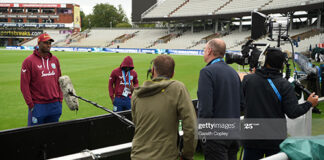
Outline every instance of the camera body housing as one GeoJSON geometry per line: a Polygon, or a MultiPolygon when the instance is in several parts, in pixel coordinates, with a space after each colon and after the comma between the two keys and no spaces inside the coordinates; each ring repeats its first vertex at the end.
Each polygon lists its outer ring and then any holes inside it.
{"type": "Polygon", "coordinates": [[[242,46],[241,54],[230,53],[226,53],[225,56],[225,62],[228,64],[236,63],[240,65],[249,65],[250,69],[251,69],[258,66],[258,64],[259,58],[262,52],[258,47],[259,46],[264,46],[267,44],[262,44],[252,43],[253,40],[249,40],[246,44],[242,46]]]}

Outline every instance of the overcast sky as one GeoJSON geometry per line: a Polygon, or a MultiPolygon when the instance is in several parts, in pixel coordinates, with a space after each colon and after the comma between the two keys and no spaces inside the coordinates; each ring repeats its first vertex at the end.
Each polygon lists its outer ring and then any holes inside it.
{"type": "Polygon", "coordinates": [[[132,0],[50,0],[52,1],[36,0],[0,0],[0,3],[70,3],[79,4],[82,11],[87,15],[91,13],[94,6],[99,3],[108,3],[113,5],[116,7],[120,4],[121,4],[129,20],[131,21],[131,10],[132,0]]]}

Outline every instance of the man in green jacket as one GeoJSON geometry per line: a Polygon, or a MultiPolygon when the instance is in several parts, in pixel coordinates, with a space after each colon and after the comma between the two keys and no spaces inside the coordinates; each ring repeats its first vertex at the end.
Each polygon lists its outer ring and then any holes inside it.
{"type": "Polygon", "coordinates": [[[175,160],[180,157],[185,160],[192,160],[194,155],[195,149],[197,142],[195,138],[197,120],[194,108],[189,94],[183,83],[175,80],[170,80],[173,76],[175,63],[172,57],[165,55],[160,55],[153,60],[152,75],[152,81],[145,81],[143,85],[135,89],[132,98],[132,116],[135,127],[135,133],[132,144],[131,160],[175,160]],[[178,137],[178,132],[179,120],[182,120],[183,133],[183,147],[180,155],[179,148],[177,141],[178,137]]]}

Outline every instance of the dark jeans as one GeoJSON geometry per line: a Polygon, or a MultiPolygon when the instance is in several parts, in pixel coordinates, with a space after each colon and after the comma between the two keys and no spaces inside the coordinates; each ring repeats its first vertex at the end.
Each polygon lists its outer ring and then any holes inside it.
{"type": "Polygon", "coordinates": [[[205,160],[237,160],[237,153],[239,149],[239,145],[238,141],[234,140],[208,140],[204,143],[202,143],[203,151],[205,158],[205,160]]]}
{"type": "Polygon", "coordinates": [[[244,148],[244,153],[243,160],[258,160],[262,158],[270,156],[276,154],[280,152],[280,149],[254,149],[244,148]]]}
{"type": "Polygon", "coordinates": [[[131,101],[129,97],[115,97],[113,104],[114,105],[113,110],[115,112],[123,111],[128,110],[132,109],[131,108],[131,101]]]}
{"type": "Polygon", "coordinates": [[[38,125],[41,124],[54,122],[58,122],[60,117],[62,113],[62,103],[60,102],[52,102],[54,103],[38,104],[34,104],[34,107],[31,109],[29,109],[28,116],[28,126],[38,125]]]}

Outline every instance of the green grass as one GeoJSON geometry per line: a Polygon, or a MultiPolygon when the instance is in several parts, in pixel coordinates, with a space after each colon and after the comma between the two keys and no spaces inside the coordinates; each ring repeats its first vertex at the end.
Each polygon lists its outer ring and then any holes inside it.
{"type": "MultiPolygon", "coordinates": [[[[146,54],[134,54],[112,53],[93,53],[71,52],[52,52],[59,58],[61,65],[62,75],[69,75],[77,92],[77,94],[83,97],[96,102],[99,104],[112,109],[111,101],[108,95],[108,80],[110,72],[115,68],[119,66],[125,56],[129,55],[133,58],[135,67],[138,74],[139,83],[142,84],[146,79],[146,72],[152,59],[158,55],[146,54]]],[[[0,100],[1,104],[0,121],[0,130],[8,129],[26,126],[27,122],[27,105],[26,105],[20,90],[20,71],[23,60],[33,52],[31,51],[0,50],[0,72],[1,76],[0,81],[0,100]]],[[[201,56],[173,56],[176,63],[174,79],[181,81],[185,84],[189,91],[192,99],[196,99],[198,79],[200,69],[206,65],[201,56]]],[[[80,109],[77,113],[69,111],[68,107],[63,102],[63,113],[60,121],[84,118],[86,117],[106,114],[106,112],[96,108],[86,102],[80,101],[80,109]]],[[[242,67],[233,64],[232,68],[242,71],[242,67]]],[[[323,118],[323,114],[321,115],[314,114],[313,118],[323,118]]],[[[318,107],[324,111],[324,104],[320,104],[318,107]]]]}
{"type": "MultiPolygon", "coordinates": [[[[135,69],[138,74],[139,83],[142,84],[146,79],[146,72],[152,59],[158,55],[146,54],[134,54],[112,53],[94,53],[60,52],[53,52],[60,60],[62,75],[68,75],[71,79],[78,95],[95,102],[112,110],[112,106],[108,91],[108,78],[112,70],[119,66],[125,56],[129,55],[133,58],[135,69]]],[[[26,105],[20,90],[20,71],[23,60],[33,52],[31,51],[22,51],[0,50],[0,103],[1,101],[0,110],[0,130],[10,129],[19,127],[23,127],[27,125],[27,105],[26,105]]],[[[185,84],[188,89],[192,99],[196,99],[197,88],[199,73],[200,69],[204,67],[205,63],[202,56],[172,56],[176,63],[174,79],[181,81],[185,84]]],[[[108,114],[106,112],[80,100],[80,105],[78,113],[69,110],[65,103],[63,103],[63,112],[60,121],[70,120],[105,114],[108,114]]],[[[324,117],[322,112],[322,115],[313,114],[313,135],[324,134],[323,123],[324,117]]],[[[204,159],[202,154],[195,154],[195,159],[204,159]]],[[[232,68],[242,71],[242,67],[233,64],[232,68]]],[[[324,103],[322,103],[317,107],[324,111],[324,103]]]]}
{"type": "MultiPolygon", "coordinates": [[[[142,84],[146,79],[146,72],[149,67],[151,60],[158,55],[146,54],[133,54],[111,53],[87,53],[65,52],[53,52],[60,60],[62,75],[69,75],[72,81],[78,95],[93,101],[112,110],[111,101],[108,92],[108,80],[110,72],[114,69],[119,66],[125,56],[130,55],[134,61],[135,69],[138,74],[139,83],[142,84]]],[[[2,92],[0,92],[1,111],[0,114],[0,130],[8,129],[26,126],[27,122],[27,105],[26,105],[20,90],[20,71],[23,60],[33,52],[31,51],[22,51],[0,50],[0,72],[1,76],[0,81],[0,88],[2,92]]],[[[182,81],[188,89],[192,98],[196,99],[197,86],[199,71],[205,64],[201,56],[173,56],[176,63],[176,66],[174,79],[182,81]]],[[[107,113],[83,101],[80,101],[80,109],[77,113],[69,111],[68,107],[63,102],[63,112],[60,121],[63,121],[82,118],[104,114],[107,113]]]]}

